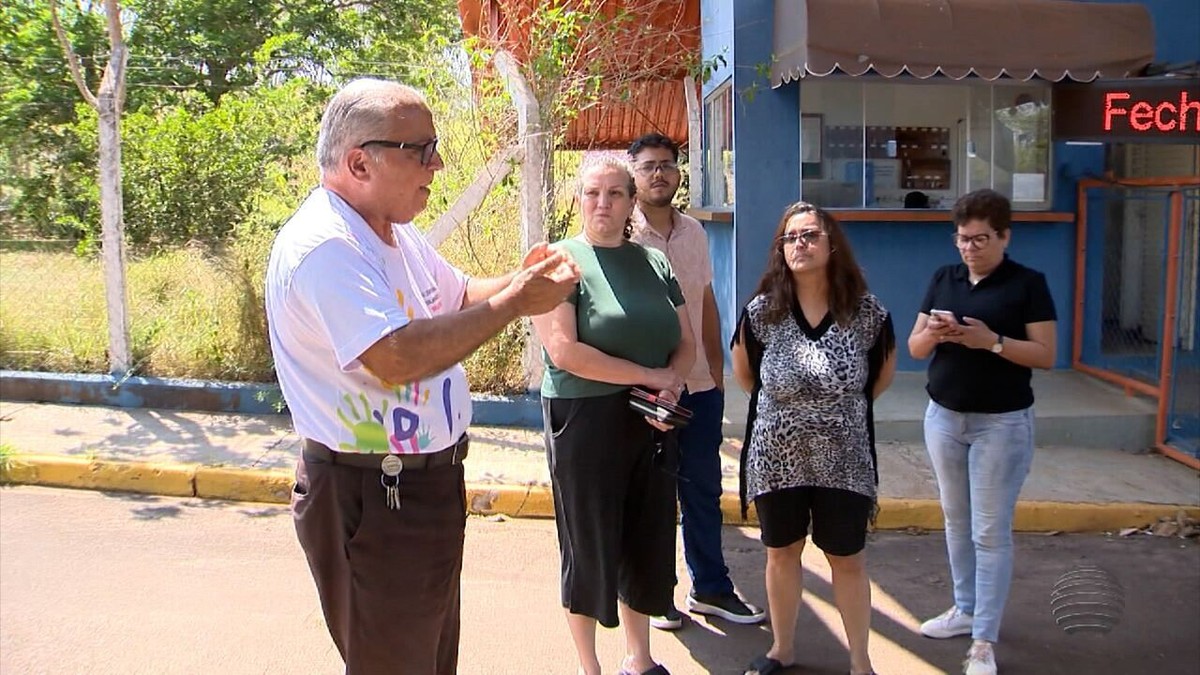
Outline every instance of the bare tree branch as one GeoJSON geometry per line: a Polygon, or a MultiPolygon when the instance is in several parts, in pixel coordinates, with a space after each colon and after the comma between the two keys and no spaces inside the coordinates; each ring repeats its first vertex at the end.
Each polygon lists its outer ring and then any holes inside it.
{"type": "Polygon", "coordinates": [[[105,10],[108,34],[111,47],[110,57],[101,86],[102,92],[106,86],[116,88],[113,92],[116,102],[116,111],[122,111],[125,99],[126,87],[125,69],[128,57],[128,52],[123,35],[123,29],[120,18],[120,8],[117,0],[105,0],[105,10]]]}
{"type": "Polygon", "coordinates": [[[82,76],[81,68],[77,57],[63,28],[59,19],[58,12],[57,0],[49,0],[52,22],[55,33],[66,58],[71,76],[86,102],[98,109],[99,105],[97,98],[89,89],[82,76]]]}

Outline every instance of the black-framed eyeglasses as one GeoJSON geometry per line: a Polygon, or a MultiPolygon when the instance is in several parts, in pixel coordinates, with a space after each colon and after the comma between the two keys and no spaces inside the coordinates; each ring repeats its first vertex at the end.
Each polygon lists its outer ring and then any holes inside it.
{"type": "Polygon", "coordinates": [[[955,246],[959,248],[963,248],[968,247],[974,250],[979,250],[985,247],[990,243],[991,235],[987,233],[983,233],[975,235],[961,235],[956,233],[952,235],[955,246]]]}
{"type": "Polygon", "coordinates": [[[820,241],[822,237],[826,236],[826,232],[819,230],[808,230],[801,232],[793,232],[785,234],[779,237],[779,241],[784,245],[795,245],[802,242],[805,247],[814,245],[820,241]]]}
{"type": "Polygon", "coordinates": [[[660,170],[664,173],[673,173],[679,170],[678,163],[673,161],[660,161],[658,162],[650,161],[634,164],[634,171],[641,175],[650,176],[660,170]]]}
{"type": "Polygon", "coordinates": [[[432,160],[433,156],[437,150],[439,138],[435,137],[430,140],[425,142],[400,142],[385,140],[369,140],[362,143],[358,146],[361,150],[369,145],[379,145],[384,147],[400,149],[418,149],[421,151],[420,160],[422,166],[428,166],[432,160]]]}

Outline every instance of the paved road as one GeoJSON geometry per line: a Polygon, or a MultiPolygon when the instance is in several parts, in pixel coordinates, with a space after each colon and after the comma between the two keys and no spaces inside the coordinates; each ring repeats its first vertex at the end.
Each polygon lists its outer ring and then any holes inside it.
{"type": "MultiPolygon", "coordinates": [[[[272,506],[22,487],[0,489],[0,670],[4,673],[240,673],[339,673],[339,661],[324,630],[315,594],[285,509],[272,506]]],[[[999,654],[1003,674],[1199,674],[1200,668],[1200,548],[1195,541],[1091,535],[1045,537],[1021,536],[1015,588],[999,654]],[[1099,564],[1117,576],[1127,594],[1125,620],[1108,636],[1067,636],[1054,625],[1048,606],[1049,591],[1058,577],[1081,563],[1099,564]]],[[[574,661],[556,598],[556,547],[552,522],[529,520],[496,522],[472,518],[468,533],[461,670],[462,674],[573,673],[574,661]]],[[[927,641],[916,634],[917,618],[942,610],[949,600],[942,538],[891,533],[875,536],[870,546],[876,610],[872,650],[880,674],[957,673],[966,641],[927,641]]],[[[656,634],[655,652],[676,674],[733,673],[770,643],[765,628],[734,626],[718,621],[692,623],[676,634],[656,634]]],[[[826,567],[819,555],[805,555],[809,591],[798,631],[803,651],[801,674],[844,674],[846,665],[826,567]]],[[[725,547],[735,576],[752,600],[763,602],[763,552],[753,530],[728,528],[725,547]]],[[[601,631],[602,659],[616,666],[622,645],[618,631],[601,631]]]]}

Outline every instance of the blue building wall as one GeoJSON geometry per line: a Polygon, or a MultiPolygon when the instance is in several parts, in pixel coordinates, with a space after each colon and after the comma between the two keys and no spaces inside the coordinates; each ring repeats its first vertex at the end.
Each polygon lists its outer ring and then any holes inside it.
{"type": "MultiPolygon", "coordinates": [[[[1200,3],[1195,0],[1143,0],[1137,4],[1145,5],[1150,14],[1155,34],[1155,58],[1157,62],[1175,63],[1200,61],[1200,3]]],[[[1131,0],[1082,0],[1086,2],[1104,3],[1108,4],[1129,2],[1131,0]]]]}
{"type": "Polygon", "coordinates": [[[702,84],[702,96],[706,97],[717,87],[724,83],[733,73],[733,30],[734,26],[733,3],[729,0],[701,0],[701,49],[702,59],[706,62],[717,62],[717,67],[710,79],[702,84]],[[714,61],[719,57],[723,60],[723,64],[719,61],[714,61]]]}
{"type": "MultiPolygon", "coordinates": [[[[938,267],[961,261],[951,241],[953,226],[948,218],[946,222],[848,222],[843,224],[872,292],[879,297],[892,314],[899,343],[898,368],[902,370],[922,370],[928,363],[912,360],[904,346],[933,273],[938,267]]],[[[1053,296],[1059,319],[1057,367],[1068,367],[1070,363],[1070,333],[1074,285],[1074,223],[1016,222],[1013,226],[1012,242],[1008,250],[1014,260],[1044,273],[1053,296]]]]}
{"type": "MultiPolygon", "coordinates": [[[[723,333],[728,341],[736,317],[760,276],[774,226],[786,206],[799,198],[799,82],[771,90],[759,67],[771,61],[774,3],[768,0],[702,0],[702,57],[708,60],[721,53],[728,63],[703,87],[705,96],[732,76],[734,89],[735,224],[707,223],[714,264],[714,287],[721,310],[723,333]]],[[[865,269],[872,289],[892,311],[901,343],[899,368],[919,371],[925,365],[909,358],[903,345],[932,272],[941,265],[958,261],[957,253],[949,243],[950,221],[944,222],[852,222],[845,225],[860,263],[865,269]]],[[[1069,367],[1072,338],[1075,250],[1074,223],[1015,223],[1011,257],[1045,273],[1059,316],[1057,368],[1069,367]]],[[[1155,28],[1156,60],[1171,62],[1200,60],[1200,2],[1177,0],[1146,0],[1155,28]]],[[[1105,148],[1056,142],[1052,148],[1053,183],[1052,210],[1076,213],[1076,181],[1104,173],[1105,148]]]]}
{"type": "Polygon", "coordinates": [[[734,248],[734,295],[739,307],[748,300],[760,277],[777,223],[786,207],[800,198],[799,136],[800,114],[796,84],[772,89],[761,65],[772,63],[773,0],[737,0],[734,4],[733,51],[735,190],[736,220],[734,248]]]}

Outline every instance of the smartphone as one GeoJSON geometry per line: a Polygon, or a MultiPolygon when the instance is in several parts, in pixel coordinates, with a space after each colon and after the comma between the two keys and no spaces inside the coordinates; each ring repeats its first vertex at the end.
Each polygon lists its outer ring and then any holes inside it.
{"type": "Polygon", "coordinates": [[[936,309],[931,309],[930,312],[931,316],[937,316],[943,321],[953,324],[957,324],[958,322],[957,318],[954,313],[948,310],[936,309]]]}

